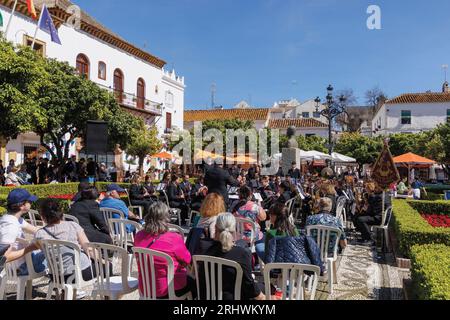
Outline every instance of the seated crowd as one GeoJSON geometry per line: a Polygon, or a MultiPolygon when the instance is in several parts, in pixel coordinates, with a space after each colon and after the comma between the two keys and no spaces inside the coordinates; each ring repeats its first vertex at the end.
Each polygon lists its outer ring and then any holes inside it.
{"type": "MultiPolygon", "coordinates": [[[[92,265],[92,254],[86,245],[90,243],[115,244],[114,237],[101,210],[114,209],[122,213],[123,219],[136,222],[140,225],[127,225],[126,230],[132,240],[130,247],[148,249],[168,254],[173,261],[175,294],[180,297],[190,292],[194,298],[204,299],[206,292],[204,264],[194,273],[194,256],[209,256],[236,262],[242,270],[241,300],[263,300],[269,297],[276,299],[277,286],[271,281],[271,293],[266,292],[262,282],[255,280],[254,273],[262,270],[266,263],[295,263],[319,266],[322,276],[327,272],[326,261],[322,261],[320,243],[316,242],[316,233],[307,234],[307,229],[319,226],[331,228],[327,253],[332,256],[335,246],[341,252],[347,245],[347,227],[343,222],[352,221],[357,231],[361,233],[360,244],[374,245],[369,226],[381,224],[383,209],[382,190],[372,181],[361,182],[351,173],[340,177],[320,176],[316,174],[301,174],[294,164],[286,177],[279,171],[276,176],[260,176],[260,169],[256,166],[244,171],[235,166],[227,170],[219,166],[209,167],[191,184],[189,175],[181,177],[175,172],[167,173],[156,187],[147,176],[143,184],[139,176],[132,178],[129,194],[129,205],[142,207],[143,217],[138,216],[121,198],[120,194],[127,191],[115,184],[109,184],[104,195],[88,183],[80,183],[79,192],[74,198],[68,214],[78,219],[79,223],[65,221],[63,213],[55,200],[47,199],[40,204],[39,211],[44,227],[33,226],[23,219],[37,198],[24,189],[15,189],[10,192],[7,201],[7,213],[0,218],[0,248],[4,253],[6,262],[14,265],[20,275],[26,275],[28,271],[24,256],[31,253],[34,270],[39,273],[48,267],[45,255],[41,250],[41,240],[49,239],[69,241],[81,247],[80,267],[85,281],[95,278],[92,265]],[[186,231],[187,239],[178,232],[172,232],[174,220],[186,231]],[[16,240],[26,238],[27,233],[33,238],[27,247],[16,240]],[[174,209],[181,210],[180,218],[172,213],[174,209]],[[199,289],[196,283],[195,275],[199,276],[199,289]]],[[[167,260],[155,257],[154,264],[157,298],[169,299],[167,260]]],[[[236,269],[225,267],[223,271],[223,297],[226,301],[235,299],[236,269]]],[[[138,260],[139,293],[145,292],[144,286],[142,264],[138,260]]],[[[74,267],[69,258],[64,266],[68,277],[73,273],[74,267]]],[[[390,206],[390,197],[385,199],[386,207],[390,206]]],[[[117,213],[113,218],[121,218],[117,213]]]]}

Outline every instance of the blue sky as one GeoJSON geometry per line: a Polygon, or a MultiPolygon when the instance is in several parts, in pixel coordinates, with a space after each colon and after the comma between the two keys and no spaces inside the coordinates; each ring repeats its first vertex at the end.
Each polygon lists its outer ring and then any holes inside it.
{"type": "Polygon", "coordinates": [[[196,109],[210,107],[211,85],[214,81],[217,85],[216,104],[231,107],[241,100],[251,100],[253,105],[263,107],[270,106],[277,100],[296,98],[302,101],[318,96],[325,97],[327,84],[332,83],[336,89],[353,89],[360,103],[364,103],[364,92],[377,85],[391,97],[408,92],[439,91],[444,80],[442,64],[450,64],[450,0],[413,1],[408,0],[189,0],[73,0],[83,9],[103,24],[137,46],[143,48],[145,44],[147,50],[168,62],[166,69],[173,67],[186,78],[185,109],[196,109]],[[381,6],[382,30],[369,30],[365,24],[369,15],[365,12],[370,4],[381,6]]]}

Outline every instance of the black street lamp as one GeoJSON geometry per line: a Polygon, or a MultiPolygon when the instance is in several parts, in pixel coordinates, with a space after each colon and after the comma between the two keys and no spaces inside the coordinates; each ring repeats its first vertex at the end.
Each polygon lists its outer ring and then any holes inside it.
{"type": "Polygon", "coordinates": [[[346,108],[345,103],[347,99],[343,94],[339,98],[339,102],[336,102],[333,95],[334,88],[330,84],[327,89],[326,104],[326,108],[320,112],[321,101],[320,97],[315,98],[316,106],[316,112],[328,120],[329,128],[329,143],[328,147],[330,156],[332,155],[333,149],[332,130],[333,124],[333,120],[340,115],[346,112],[346,108]]]}

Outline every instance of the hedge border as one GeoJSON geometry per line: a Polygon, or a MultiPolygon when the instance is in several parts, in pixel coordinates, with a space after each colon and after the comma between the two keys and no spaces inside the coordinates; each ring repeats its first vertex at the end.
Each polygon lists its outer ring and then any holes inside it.
{"type": "Polygon", "coordinates": [[[416,245],[411,248],[411,258],[412,262],[411,275],[415,298],[422,300],[450,300],[450,246],[446,245],[416,245]]]}
{"type": "Polygon", "coordinates": [[[450,217],[450,201],[440,200],[442,201],[414,201],[410,200],[412,201],[408,201],[411,207],[412,207],[420,213],[423,214],[430,214],[449,215],[450,217]]]}
{"type": "Polygon", "coordinates": [[[411,257],[411,247],[415,245],[436,244],[441,244],[450,245],[450,228],[435,228],[428,224],[426,220],[421,217],[420,213],[416,210],[405,200],[393,200],[393,222],[397,240],[400,251],[407,258],[411,257]]]}

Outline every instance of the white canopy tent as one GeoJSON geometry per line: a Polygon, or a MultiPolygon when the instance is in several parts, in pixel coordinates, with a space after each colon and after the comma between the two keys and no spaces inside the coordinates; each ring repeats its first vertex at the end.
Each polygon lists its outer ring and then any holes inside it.
{"type": "Polygon", "coordinates": [[[336,153],[332,153],[332,158],[334,162],[345,163],[355,163],[358,161],[355,159],[341,154],[334,152],[336,153]]]}

